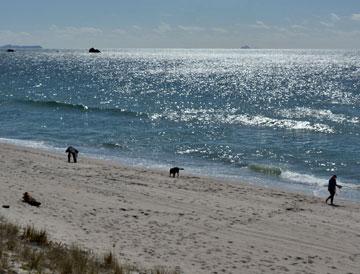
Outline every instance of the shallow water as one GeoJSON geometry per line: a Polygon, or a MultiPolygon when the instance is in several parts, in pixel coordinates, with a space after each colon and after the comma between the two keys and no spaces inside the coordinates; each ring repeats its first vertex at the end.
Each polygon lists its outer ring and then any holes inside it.
{"type": "Polygon", "coordinates": [[[55,50],[0,52],[0,137],[13,142],[51,148],[63,148],[70,144],[79,147],[82,152],[105,158],[117,159],[122,162],[150,167],[167,168],[176,165],[193,172],[205,171],[209,175],[308,192],[325,196],[327,180],[333,174],[337,174],[340,182],[345,186],[339,196],[360,201],[359,149],[360,133],[360,52],[341,50],[208,50],[124,49],[119,50],[106,50],[99,54],[89,54],[83,50],[55,50]]]}

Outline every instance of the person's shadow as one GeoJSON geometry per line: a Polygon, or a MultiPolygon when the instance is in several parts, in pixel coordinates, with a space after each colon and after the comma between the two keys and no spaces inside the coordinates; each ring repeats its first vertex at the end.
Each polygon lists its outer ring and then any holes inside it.
{"type": "Polygon", "coordinates": [[[334,204],[330,204],[330,206],[335,207],[343,207],[345,206],[334,204]]]}

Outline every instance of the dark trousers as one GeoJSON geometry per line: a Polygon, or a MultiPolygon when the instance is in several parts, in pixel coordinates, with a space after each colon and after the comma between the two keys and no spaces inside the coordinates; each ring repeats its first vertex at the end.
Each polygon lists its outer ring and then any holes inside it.
{"type": "Polygon", "coordinates": [[[72,156],[75,164],[77,161],[77,155],[78,154],[74,153],[69,152],[68,155],[68,162],[70,162],[71,158],[71,154],[72,156]]]}
{"type": "Polygon", "coordinates": [[[335,190],[331,190],[329,189],[330,196],[326,199],[326,204],[328,200],[331,199],[331,204],[333,204],[333,200],[336,192],[335,190]]]}

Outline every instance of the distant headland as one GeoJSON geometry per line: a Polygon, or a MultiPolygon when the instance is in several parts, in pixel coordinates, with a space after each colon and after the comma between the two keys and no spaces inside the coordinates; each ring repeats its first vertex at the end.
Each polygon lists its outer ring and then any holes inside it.
{"type": "Polygon", "coordinates": [[[0,49],[15,49],[19,50],[24,49],[42,49],[42,46],[38,45],[14,45],[9,44],[1,46],[0,45],[0,49]]]}

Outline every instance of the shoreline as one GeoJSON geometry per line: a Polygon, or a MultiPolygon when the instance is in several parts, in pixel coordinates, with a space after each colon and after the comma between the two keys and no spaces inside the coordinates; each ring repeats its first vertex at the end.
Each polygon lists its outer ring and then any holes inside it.
{"type": "Polygon", "coordinates": [[[147,266],[161,265],[180,268],[184,273],[282,273],[304,271],[311,273],[355,273],[358,268],[359,251],[360,203],[334,198],[339,207],[325,206],[324,199],[282,190],[197,176],[183,172],[179,178],[170,178],[167,171],[126,166],[112,161],[80,157],[78,164],[68,163],[65,155],[0,142],[1,167],[0,184],[0,203],[10,205],[10,209],[1,208],[0,213],[9,220],[22,225],[30,224],[47,230],[52,239],[69,244],[75,242],[98,253],[113,250],[120,260],[147,266]],[[38,209],[21,202],[22,192],[31,192],[42,204],[38,209]]]}
{"type": "MultiPolygon", "coordinates": [[[[319,198],[328,196],[327,186],[328,178],[321,178],[306,174],[303,175],[306,183],[300,183],[297,181],[288,181],[284,178],[281,178],[282,174],[291,174],[297,177],[302,175],[290,170],[283,170],[277,167],[269,165],[250,165],[250,168],[245,173],[240,171],[236,176],[233,169],[228,172],[220,165],[221,173],[212,172],[219,167],[215,164],[205,168],[207,175],[200,174],[201,178],[228,183],[237,183],[241,182],[248,185],[258,186],[263,188],[301,194],[313,197],[319,198]],[[266,170],[274,169],[279,170],[281,175],[267,175],[266,170]],[[250,174],[252,166],[262,169],[266,172],[264,173],[261,172],[250,174]],[[320,180],[324,181],[322,185],[318,182],[320,180]],[[316,183],[312,182],[316,178],[316,183]]],[[[113,164],[131,168],[135,168],[162,172],[173,166],[169,163],[161,163],[156,161],[142,160],[124,157],[125,158],[104,153],[104,154],[94,151],[90,152],[85,148],[85,153],[81,147],[81,157],[108,162],[113,164]]],[[[50,153],[54,153],[59,155],[63,155],[65,148],[46,144],[41,141],[0,138],[0,144],[7,144],[32,149],[38,149],[50,153]]],[[[360,203],[360,188],[350,183],[345,183],[340,180],[339,182],[343,187],[342,191],[346,191],[337,199],[351,202],[360,203]]],[[[196,175],[202,172],[202,167],[198,166],[192,166],[193,163],[187,164],[185,173],[189,175],[196,175]]]]}

